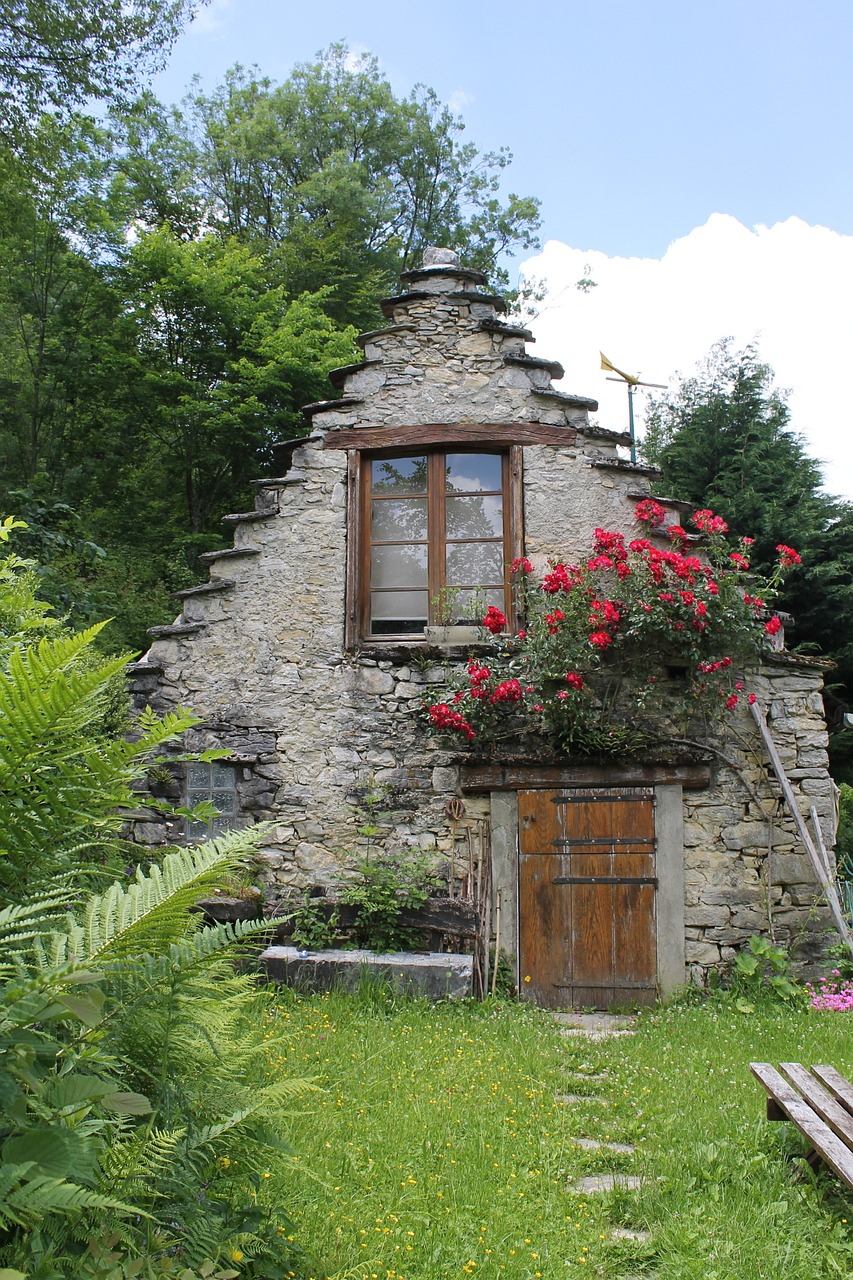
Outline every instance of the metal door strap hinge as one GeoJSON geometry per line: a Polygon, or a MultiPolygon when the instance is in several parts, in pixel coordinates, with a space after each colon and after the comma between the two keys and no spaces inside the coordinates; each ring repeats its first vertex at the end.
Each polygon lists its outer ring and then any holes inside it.
{"type": "Polygon", "coordinates": [[[550,842],[554,847],[571,847],[600,845],[605,846],[629,846],[642,845],[656,847],[656,841],[654,837],[601,837],[580,838],[576,839],[556,838],[550,842]]]}
{"type": "Polygon", "coordinates": [[[552,883],[556,885],[563,884],[646,884],[658,887],[658,877],[628,876],[622,877],[600,876],[564,876],[552,878],[552,883]]]}

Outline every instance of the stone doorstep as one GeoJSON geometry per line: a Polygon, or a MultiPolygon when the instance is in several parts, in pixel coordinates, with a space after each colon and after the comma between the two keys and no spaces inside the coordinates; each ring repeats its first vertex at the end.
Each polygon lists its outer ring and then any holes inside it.
{"type": "Polygon", "coordinates": [[[601,1012],[588,1013],[570,1012],[555,1012],[552,1016],[556,1022],[564,1026],[589,1031],[610,1031],[629,1028],[635,1025],[637,1018],[633,1015],[620,1015],[601,1012]]]}
{"type": "Polygon", "coordinates": [[[387,980],[398,991],[419,994],[431,999],[463,999],[471,995],[473,974],[473,956],[439,952],[378,954],[370,951],[331,949],[317,952],[301,953],[293,946],[271,946],[258,958],[262,978],[310,990],[328,990],[338,985],[347,989],[356,988],[364,973],[387,980]]]}
{"type": "Polygon", "coordinates": [[[622,1036],[634,1036],[636,1032],[630,1029],[592,1029],[588,1030],[581,1028],[560,1028],[560,1035],[567,1037],[582,1037],[589,1041],[599,1041],[622,1036]]]}
{"type": "Polygon", "coordinates": [[[610,1104],[609,1100],[593,1094],[560,1094],[555,1096],[555,1101],[561,1104],[575,1106],[587,1103],[596,1103],[607,1108],[610,1104]]]}

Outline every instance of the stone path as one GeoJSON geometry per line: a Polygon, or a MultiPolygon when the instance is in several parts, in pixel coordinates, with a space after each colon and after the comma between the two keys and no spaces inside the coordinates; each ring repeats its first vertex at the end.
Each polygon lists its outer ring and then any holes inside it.
{"type": "MultiPolygon", "coordinates": [[[[605,1013],[556,1012],[553,1016],[564,1036],[583,1037],[591,1041],[598,1041],[618,1036],[633,1035],[636,1018],[630,1015],[617,1015],[605,1013]]],[[[600,1173],[569,1182],[569,1190],[578,1195],[602,1194],[616,1190],[638,1190],[643,1184],[638,1176],[621,1173],[600,1173]]],[[[606,1151],[631,1156],[635,1150],[633,1144],[601,1141],[589,1138],[575,1138],[573,1143],[588,1152],[606,1151]]],[[[556,1101],[574,1107],[586,1104],[597,1104],[606,1108],[610,1100],[593,1095],[563,1094],[556,1096],[556,1101]]],[[[650,1239],[650,1233],[617,1228],[612,1233],[614,1239],[644,1241],[650,1239]]],[[[607,1076],[606,1071],[600,1073],[581,1076],[587,1080],[604,1080],[607,1076]]]]}

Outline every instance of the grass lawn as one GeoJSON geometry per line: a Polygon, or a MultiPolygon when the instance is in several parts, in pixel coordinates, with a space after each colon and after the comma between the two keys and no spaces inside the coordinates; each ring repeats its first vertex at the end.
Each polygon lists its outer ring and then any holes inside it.
{"type": "Polygon", "coordinates": [[[297,1174],[274,1172],[266,1185],[291,1212],[294,1236],[316,1261],[313,1276],[352,1280],[437,1280],[470,1276],[499,1280],[550,1280],[584,1276],[678,1280],[809,1280],[853,1274],[853,1194],[826,1172],[815,1179],[801,1161],[793,1165],[784,1157],[804,1149],[792,1125],[766,1123],[764,1093],[747,1068],[749,1060],[831,1062],[847,1074],[853,1067],[853,1016],[762,1005],[745,1015],[721,997],[654,1010],[641,1017],[634,1035],[599,1041],[563,1036],[554,1020],[539,1010],[511,1003],[453,1005],[403,1001],[377,988],[358,996],[298,997],[283,989],[268,1033],[271,1074],[312,1074],[321,1088],[291,1127],[297,1174]],[[629,1172],[643,1179],[640,1190],[583,1196],[572,1189],[579,1179],[601,1171],[629,1172]],[[634,1154],[584,1149],[578,1139],[634,1144],[634,1154]]]}

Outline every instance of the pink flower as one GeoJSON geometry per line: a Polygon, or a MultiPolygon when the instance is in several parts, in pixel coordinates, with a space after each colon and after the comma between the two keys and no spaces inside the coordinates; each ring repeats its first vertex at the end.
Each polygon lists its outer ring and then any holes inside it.
{"type": "Polygon", "coordinates": [[[516,557],[511,564],[511,573],[515,574],[520,571],[526,574],[533,573],[533,565],[527,557],[516,557]]]}
{"type": "Polygon", "coordinates": [[[668,535],[671,541],[686,544],[687,538],[687,534],[683,527],[679,525],[672,525],[667,527],[665,531],[668,535]]]}
{"type": "Polygon", "coordinates": [[[741,554],[737,552],[734,552],[730,554],[729,558],[738,570],[745,571],[750,568],[750,562],[741,554]]]}
{"type": "Polygon", "coordinates": [[[731,694],[726,700],[725,705],[727,709],[732,710],[738,705],[738,698],[737,694],[731,694]]]}
{"type": "Polygon", "coordinates": [[[750,693],[748,696],[748,702],[750,706],[755,705],[757,698],[755,693],[750,693]]]}

